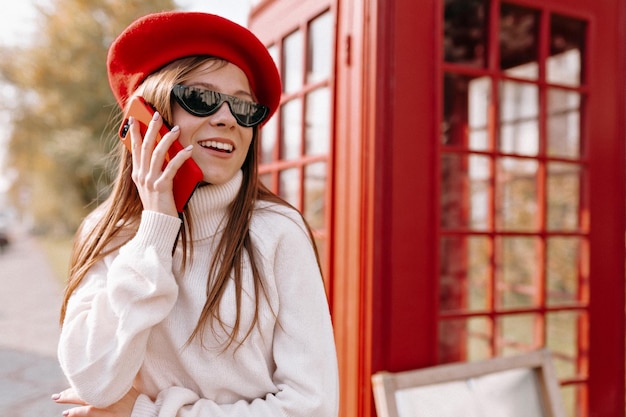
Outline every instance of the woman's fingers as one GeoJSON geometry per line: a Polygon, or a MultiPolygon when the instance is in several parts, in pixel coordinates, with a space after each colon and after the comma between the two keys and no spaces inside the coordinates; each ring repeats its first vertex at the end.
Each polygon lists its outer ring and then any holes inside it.
{"type": "Polygon", "coordinates": [[[174,200],[173,185],[174,176],[186,160],[191,157],[191,147],[187,147],[168,161],[169,157],[168,153],[170,148],[180,135],[180,128],[176,126],[157,141],[158,134],[163,125],[163,119],[156,112],[143,136],[136,120],[130,120],[129,132],[131,136],[132,156],[133,167],[132,172],[132,178],[137,187],[144,209],[161,212],[167,214],[176,215],[176,209],[174,200]]]}
{"type": "Polygon", "coordinates": [[[133,386],[126,395],[117,402],[104,409],[99,409],[92,406],[81,400],[73,389],[69,388],[59,393],[52,395],[52,400],[60,404],[71,404],[77,406],[66,410],[62,413],[64,417],[127,417],[131,415],[134,405],[139,393],[133,386]]]}
{"type": "Polygon", "coordinates": [[[52,394],[52,398],[56,403],[70,404],[83,405],[87,405],[77,394],[73,388],[69,388],[61,392],[53,395],[52,394]]]}

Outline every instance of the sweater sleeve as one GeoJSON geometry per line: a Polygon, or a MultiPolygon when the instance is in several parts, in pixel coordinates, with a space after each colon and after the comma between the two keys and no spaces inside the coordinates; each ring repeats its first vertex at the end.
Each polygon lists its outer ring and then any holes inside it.
{"type": "MultiPolygon", "coordinates": [[[[170,387],[160,392],[155,401],[142,394],[136,403],[131,417],[200,417],[204,416],[219,417],[336,417],[338,412],[338,370],[332,325],[324,285],[311,243],[302,224],[288,219],[291,226],[281,234],[269,260],[275,282],[279,305],[273,341],[273,359],[276,367],[271,377],[277,390],[260,398],[239,401],[229,404],[218,404],[210,398],[202,398],[194,392],[183,387],[170,387]]],[[[267,235],[258,238],[267,240],[267,235]]]]}
{"type": "Polygon", "coordinates": [[[69,300],[58,346],[58,355],[61,367],[72,386],[83,400],[97,407],[103,408],[115,403],[129,391],[142,363],[151,327],[163,320],[172,308],[177,298],[178,288],[172,272],[172,251],[180,226],[180,219],[154,212],[144,211],[137,234],[115,253],[108,256],[90,269],[69,300]]]}

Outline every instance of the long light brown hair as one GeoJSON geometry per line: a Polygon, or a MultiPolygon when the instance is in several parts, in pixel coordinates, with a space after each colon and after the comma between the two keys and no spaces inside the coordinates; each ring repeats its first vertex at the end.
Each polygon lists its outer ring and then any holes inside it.
{"type": "MultiPolygon", "coordinates": [[[[230,204],[228,219],[208,272],[206,299],[200,318],[187,343],[200,335],[200,343],[206,326],[215,320],[222,325],[219,308],[219,304],[232,274],[236,290],[237,318],[225,346],[229,347],[233,342],[242,343],[253,329],[258,320],[259,298],[264,295],[263,280],[257,265],[257,256],[249,232],[251,218],[257,201],[262,200],[291,207],[288,203],[270,191],[258,179],[258,158],[259,150],[258,131],[255,126],[251,144],[242,168],[243,175],[242,186],[234,201],[230,204]],[[255,291],[256,308],[253,320],[242,339],[236,340],[240,329],[243,275],[242,270],[244,254],[248,254],[252,271],[255,291]]],[[[70,261],[69,279],[65,290],[60,319],[62,325],[66,314],[68,301],[91,267],[124,244],[137,231],[142,210],[142,204],[135,185],[131,179],[132,163],[131,155],[120,142],[116,156],[119,160],[117,176],[111,194],[96,210],[100,211],[94,226],[85,220],[76,235],[70,261]]],[[[173,86],[190,78],[195,70],[210,61],[216,66],[225,65],[225,61],[213,57],[199,56],[177,60],[151,75],[140,85],[135,94],[141,95],[156,108],[166,121],[172,121],[172,103],[170,92],[173,86]]],[[[192,214],[186,210],[182,215],[183,225],[179,242],[182,246],[184,260],[188,251],[193,252],[193,248],[190,225],[193,221],[192,214]]],[[[310,228],[305,221],[311,242],[315,246],[310,228]]]]}

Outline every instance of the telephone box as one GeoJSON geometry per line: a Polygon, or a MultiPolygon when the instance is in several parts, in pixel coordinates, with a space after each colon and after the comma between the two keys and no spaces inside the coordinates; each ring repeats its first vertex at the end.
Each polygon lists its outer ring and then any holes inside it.
{"type": "Polygon", "coordinates": [[[551,349],[569,417],[625,416],[625,155],[626,3],[616,0],[265,0],[252,7],[249,26],[268,46],[281,71],[284,84],[280,110],[265,126],[261,140],[263,181],[302,211],[315,230],[332,311],[340,365],[342,417],[375,416],[369,377],[378,370],[396,371],[510,355],[543,347],[551,349]]]}

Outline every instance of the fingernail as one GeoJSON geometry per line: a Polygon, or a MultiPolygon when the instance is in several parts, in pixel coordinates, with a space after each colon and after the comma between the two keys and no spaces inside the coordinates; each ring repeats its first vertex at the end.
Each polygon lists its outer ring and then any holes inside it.
{"type": "Polygon", "coordinates": [[[193,145],[189,145],[183,150],[187,151],[191,151],[193,149],[193,145]]]}
{"type": "Polygon", "coordinates": [[[62,415],[65,417],[69,416],[70,410],[67,410],[63,411],[62,415]]]}
{"type": "Polygon", "coordinates": [[[153,121],[157,121],[159,118],[159,113],[157,112],[155,112],[152,119],[153,121]]]}
{"type": "Polygon", "coordinates": [[[179,130],[179,126],[178,125],[174,126],[171,130],[173,132],[175,132],[179,130]]]}
{"type": "Polygon", "coordinates": [[[51,399],[55,401],[59,399],[60,399],[61,395],[58,393],[56,393],[51,396],[51,399]]]}
{"type": "Polygon", "coordinates": [[[131,125],[134,123],[134,117],[130,116],[128,119],[128,124],[131,125]]]}

